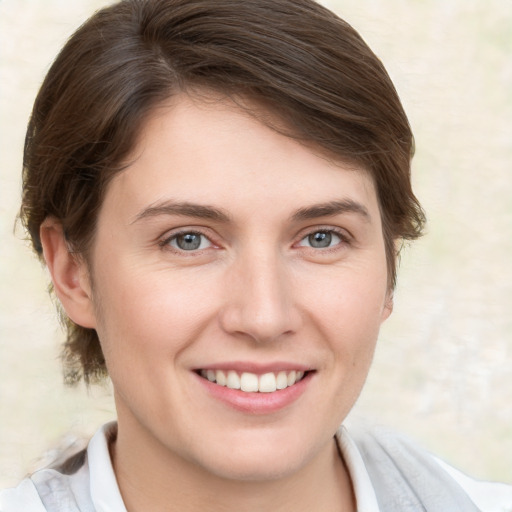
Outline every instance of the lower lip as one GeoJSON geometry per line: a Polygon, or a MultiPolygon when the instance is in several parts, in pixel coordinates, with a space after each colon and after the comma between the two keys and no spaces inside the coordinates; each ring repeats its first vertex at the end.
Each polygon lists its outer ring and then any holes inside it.
{"type": "Polygon", "coordinates": [[[253,392],[245,392],[218,385],[196,374],[195,375],[203,387],[215,398],[234,409],[245,413],[256,414],[268,414],[276,412],[287,407],[297,400],[306,390],[312,379],[314,372],[308,372],[300,381],[293,385],[284,389],[269,393],[253,392]]]}

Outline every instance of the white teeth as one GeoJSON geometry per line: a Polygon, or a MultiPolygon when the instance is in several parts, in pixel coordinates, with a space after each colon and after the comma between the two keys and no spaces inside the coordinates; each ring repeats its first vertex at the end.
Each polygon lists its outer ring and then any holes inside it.
{"type": "Polygon", "coordinates": [[[221,370],[218,370],[215,372],[216,378],[217,385],[218,384],[222,386],[226,386],[227,382],[227,378],[225,373],[221,370]]]}
{"type": "MultiPolygon", "coordinates": [[[[259,391],[262,392],[267,393],[276,391],[276,389],[283,389],[278,387],[276,384],[276,377],[274,373],[267,373],[259,376],[259,391]]],[[[278,378],[281,373],[285,372],[280,372],[278,378]]]]}
{"type": "MultiPolygon", "coordinates": [[[[282,371],[277,374],[276,381],[276,388],[278,389],[282,389],[286,388],[289,384],[288,383],[288,378],[286,372],[282,371]]],[[[295,379],[294,378],[290,385],[294,384],[295,383],[295,379]]],[[[295,374],[294,370],[293,372],[290,372],[290,374],[295,374]]]]}
{"type": "Polygon", "coordinates": [[[243,372],[241,376],[240,383],[241,381],[241,390],[247,392],[257,392],[259,388],[258,376],[252,373],[243,372]]]}
{"type": "Polygon", "coordinates": [[[231,389],[240,389],[241,385],[240,378],[236,372],[232,370],[228,372],[226,382],[226,386],[231,389]]]}
{"type": "Polygon", "coordinates": [[[221,386],[225,386],[231,389],[239,390],[240,389],[245,392],[254,392],[269,393],[284,389],[293,385],[304,377],[304,371],[281,371],[277,373],[270,372],[260,375],[249,372],[244,372],[240,375],[234,370],[225,371],[221,370],[209,370],[200,370],[200,375],[211,382],[214,382],[221,386]]]}

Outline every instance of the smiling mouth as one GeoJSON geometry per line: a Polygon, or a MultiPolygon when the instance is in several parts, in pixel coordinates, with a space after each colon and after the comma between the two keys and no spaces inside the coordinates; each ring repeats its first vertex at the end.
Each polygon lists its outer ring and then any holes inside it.
{"type": "Polygon", "coordinates": [[[308,372],[291,370],[293,371],[268,372],[264,374],[258,375],[254,373],[244,372],[240,374],[234,370],[225,371],[209,369],[210,370],[197,370],[198,375],[217,385],[240,391],[247,392],[271,393],[277,391],[285,389],[292,386],[304,378],[308,372]]]}

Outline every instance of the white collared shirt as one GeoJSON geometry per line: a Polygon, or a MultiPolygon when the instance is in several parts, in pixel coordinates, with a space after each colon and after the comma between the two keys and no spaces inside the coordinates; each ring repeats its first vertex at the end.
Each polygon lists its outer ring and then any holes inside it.
{"type": "MultiPolygon", "coordinates": [[[[76,496],[84,495],[83,501],[87,501],[85,494],[89,493],[96,512],[126,512],[111,462],[108,443],[109,432],[116,428],[116,423],[110,423],[100,428],[90,441],[87,450],[87,463],[71,477],[72,487],[76,496]]],[[[357,512],[379,512],[378,502],[369,476],[359,450],[345,427],[341,427],[336,434],[338,444],[351,478],[357,503],[357,512]]],[[[504,484],[477,481],[466,476],[440,460],[435,459],[459,484],[466,492],[475,504],[484,512],[510,512],[512,508],[512,487],[504,484]]],[[[25,478],[18,487],[0,492],[0,512],[47,512],[32,481],[25,478]]],[[[55,471],[44,469],[40,471],[55,471]]]]}

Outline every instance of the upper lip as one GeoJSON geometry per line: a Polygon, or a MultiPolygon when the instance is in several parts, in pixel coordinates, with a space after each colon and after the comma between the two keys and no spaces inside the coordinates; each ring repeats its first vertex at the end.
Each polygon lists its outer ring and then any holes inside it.
{"type": "Polygon", "coordinates": [[[221,370],[226,371],[233,370],[241,373],[246,372],[257,374],[263,374],[272,372],[289,371],[310,371],[314,368],[308,365],[286,361],[279,361],[267,363],[236,361],[231,362],[223,362],[208,364],[204,366],[197,367],[196,370],[221,370]]]}

